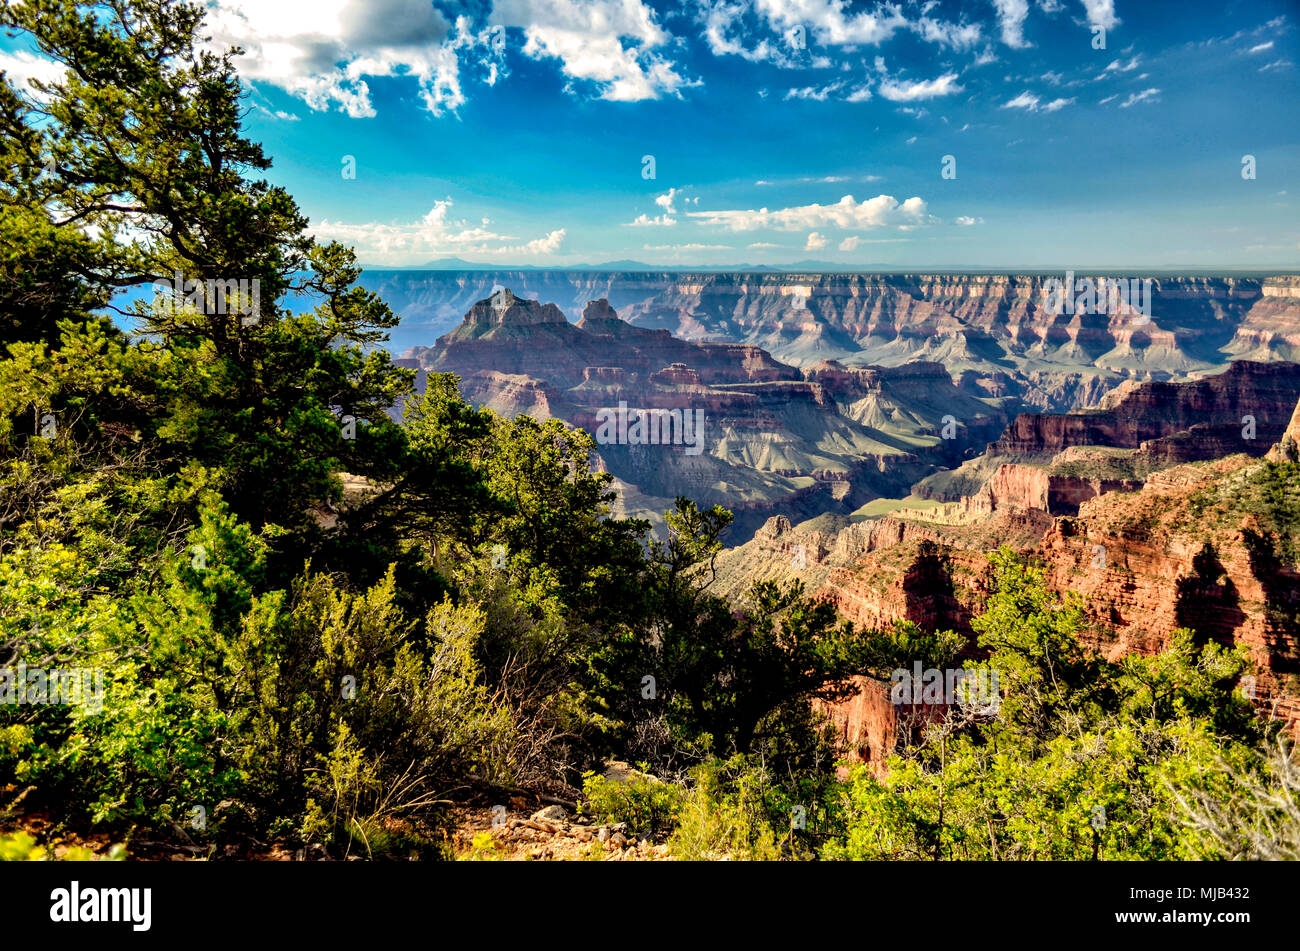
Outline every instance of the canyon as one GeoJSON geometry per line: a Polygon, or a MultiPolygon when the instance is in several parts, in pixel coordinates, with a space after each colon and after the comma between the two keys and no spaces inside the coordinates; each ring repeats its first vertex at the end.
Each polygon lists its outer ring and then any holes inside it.
{"type": "Polygon", "coordinates": [[[414,346],[397,362],[423,373],[457,373],[464,398],[509,417],[521,414],[557,418],[599,436],[601,414],[623,404],[635,410],[691,411],[704,414],[703,449],[670,445],[597,444],[594,464],[615,476],[620,492],[619,513],[658,522],[679,494],[705,505],[720,504],[734,512],[736,534],[750,534],[778,511],[806,518],[826,512],[850,513],[874,500],[902,495],[919,479],[972,457],[1005,428],[1009,415],[1003,399],[978,397],[960,389],[940,363],[919,361],[896,367],[850,367],[828,360],[801,369],[781,362],[755,345],[682,340],[666,330],[636,326],[621,319],[606,300],[589,301],[576,325],[557,307],[501,290],[471,306],[461,323],[430,347],[414,346]]]}
{"type": "Polygon", "coordinates": [[[561,269],[394,271],[366,270],[366,287],[380,293],[403,319],[393,338],[393,351],[421,345],[454,328],[473,305],[507,286],[518,296],[551,302],[573,322],[591,301],[603,299],[631,325],[667,330],[683,341],[747,344],[762,348],[780,362],[800,368],[833,359],[847,366],[898,366],[917,361],[941,362],[963,390],[977,397],[1014,397],[1027,407],[1056,412],[1092,406],[1123,380],[1179,380],[1222,370],[1233,359],[1300,361],[1300,275],[1195,276],[1152,273],[1131,275],[1152,281],[1151,315],[1051,313],[1045,286],[1065,274],[915,274],[565,270],[561,269]]]}
{"type": "MultiPolygon", "coordinates": [[[[718,590],[740,604],[755,580],[796,581],[863,629],[903,620],[972,637],[970,622],[989,592],[989,552],[1006,545],[1042,568],[1049,588],[1082,596],[1090,621],[1087,645],[1109,657],[1160,651],[1176,628],[1190,628],[1199,640],[1246,646],[1256,668],[1250,691],[1258,710],[1300,731],[1300,365],[1300,281],[1293,277],[1155,278],[1150,323],[1137,324],[1125,315],[1049,314],[1037,297],[1047,276],[714,274],[642,276],[588,273],[581,283],[557,273],[518,272],[522,288],[561,290],[560,303],[542,303],[495,284],[501,274],[462,275],[455,292],[472,296],[494,282],[432,346],[415,345],[398,361],[421,372],[455,372],[467,399],[503,414],[556,417],[595,433],[600,412],[621,404],[647,410],[702,410],[706,421],[705,452],[691,457],[682,446],[596,445],[595,464],[615,476],[619,514],[656,519],[677,494],[729,508],[737,518],[718,563],[718,590]]],[[[861,677],[854,697],[824,707],[851,755],[878,768],[908,728],[881,681],[861,677]]]]}
{"type": "MultiPolygon", "coordinates": [[[[1004,440],[989,447],[1004,459],[1012,447],[1031,459],[1045,446],[1060,451],[1045,465],[1022,461],[1000,464],[980,490],[949,502],[919,501],[877,518],[771,519],[752,539],[719,555],[720,589],[740,603],[753,580],[798,581],[863,629],[876,629],[904,619],[928,629],[958,631],[974,646],[969,619],[980,611],[991,581],[988,553],[1005,545],[1042,569],[1048,589],[1080,598],[1090,622],[1085,645],[1114,660],[1129,652],[1157,653],[1168,645],[1174,629],[1189,628],[1199,642],[1245,646],[1256,670],[1243,685],[1261,714],[1281,720],[1293,734],[1300,734],[1300,423],[1300,366],[1243,363],[1213,382],[1226,412],[1238,412],[1237,396],[1282,381],[1294,396],[1290,413],[1279,404],[1253,406],[1267,422],[1271,440],[1244,441],[1199,443],[1189,416],[1179,418],[1178,405],[1196,402],[1204,392],[1202,383],[1179,384],[1161,400],[1137,399],[1148,412],[1127,417],[1136,432],[1157,415],[1177,426],[1199,460],[1165,463],[1161,454],[1147,467],[1129,465],[1126,479],[1052,475],[1053,462],[1100,458],[1103,464],[1144,453],[1145,441],[1133,449],[1073,443],[1073,439],[1101,438],[1105,432],[1060,420],[1027,429],[1012,423],[1004,440]]],[[[842,703],[823,705],[851,755],[878,768],[904,732],[916,728],[910,711],[892,705],[884,682],[860,676],[855,695],[842,703]]]]}

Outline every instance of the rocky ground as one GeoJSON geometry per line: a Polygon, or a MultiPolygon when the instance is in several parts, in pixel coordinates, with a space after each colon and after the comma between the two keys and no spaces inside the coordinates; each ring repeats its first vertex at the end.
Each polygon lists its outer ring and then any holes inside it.
{"type": "Polygon", "coordinates": [[[533,811],[525,797],[517,797],[506,807],[458,807],[453,809],[456,857],[462,860],[557,860],[636,861],[664,860],[669,858],[668,846],[628,835],[625,824],[603,824],[555,803],[533,811]]]}

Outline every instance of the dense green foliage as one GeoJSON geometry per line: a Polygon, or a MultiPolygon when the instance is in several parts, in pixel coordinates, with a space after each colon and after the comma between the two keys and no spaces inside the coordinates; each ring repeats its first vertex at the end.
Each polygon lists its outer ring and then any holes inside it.
{"type": "MultiPolygon", "coordinates": [[[[103,677],[94,703],[0,703],[0,824],[36,810],[61,829],[204,845],[313,844],[338,854],[446,856],[448,805],[519,788],[584,793],[588,810],[668,843],[678,857],[1078,858],[1250,853],[1237,816],[1212,808],[1243,774],[1271,789],[1248,704],[1233,692],[1244,656],[1180,635],[1165,655],[1107,663],[1079,646],[1085,623],[1077,603],[1053,603],[1034,571],[1002,553],[976,645],[910,624],[859,632],[798,587],[758,583],[739,607],[708,591],[730,513],[679,499],[659,540],[644,522],[613,518],[611,477],[591,469],[592,438],[557,421],[509,420],[463,401],[454,376],[431,375],[422,394],[380,345],[395,316],[363,287],[350,249],[316,242],[291,197],[259,176],[271,162],[241,131],[240,86],[228,53],[203,51],[201,8],[173,0],[31,1],[0,10],[0,21],[68,70],[35,92],[0,82],[0,670],[77,670],[103,677]],[[1001,670],[1001,711],[930,722],[878,777],[858,767],[846,784],[837,778],[835,736],[813,705],[850,696],[858,674],[886,681],[897,666],[950,664],[964,651],[1001,670]],[[120,308],[119,291],[179,275],[203,289],[181,306],[166,296],[120,308]],[[598,774],[611,756],[638,763],[650,777],[619,783],[598,774]],[[259,289],[232,309],[210,287],[243,281],[259,289]],[[296,313],[284,304],[291,293],[316,302],[296,313]]],[[[46,854],[20,831],[0,838],[0,858],[46,854]]],[[[1261,488],[1280,518],[1295,514],[1284,479],[1261,488]]],[[[475,839],[473,858],[498,854],[489,834],[475,839]]]]}

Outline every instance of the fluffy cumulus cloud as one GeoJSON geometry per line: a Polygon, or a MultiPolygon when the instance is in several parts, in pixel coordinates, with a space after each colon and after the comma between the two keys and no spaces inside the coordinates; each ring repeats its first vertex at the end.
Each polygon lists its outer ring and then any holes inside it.
{"type": "Polygon", "coordinates": [[[666,214],[652,217],[642,213],[636,217],[633,221],[627,223],[627,226],[632,227],[672,226],[678,223],[676,219],[666,214]]]}
{"type": "Polygon", "coordinates": [[[1093,27],[1099,27],[1104,30],[1111,30],[1121,22],[1115,14],[1114,0],[1082,0],[1088,24],[1093,27]]]}
{"type": "MultiPolygon", "coordinates": [[[[969,22],[970,8],[954,20],[941,17],[939,3],[857,2],[850,0],[701,0],[661,14],[646,0],[482,0],[469,6],[451,0],[208,0],[209,23],[215,45],[241,45],[240,69],[247,81],[277,86],[302,99],[313,110],[338,110],[357,119],[376,116],[369,82],[378,77],[411,77],[426,108],[436,115],[456,112],[466,101],[473,80],[491,85],[508,76],[511,58],[520,56],[555,65],[572,95],[628,102],[674,97],[699,84],[680,63],[689,42],[680,29],[693,14],[698,36],[712,54],[800,69],[834,69],[833,51],[851,54],[863,47],[882,45],[901,33],[953,53],[979,54],[975,65],[994,60],[989,43],[999,32],[1004,45],[1023,49],[1029,0],[991,0],[982,13],[994,23],[969,22]]],[[[881,77],[877,94],[890,101],[909,102],[963,91],[952,69],[937,78],[916,80],[881,77]]],[[[840,81],[790,88],[785,99],[867,101],[874,95],[869,83],[840,81]]],[[[1118,24],[1112,0],[1082,0],[1088,23],[1109,28],[1118,24]]],[[[1061,9],[1060,3],[1038,1],[1046,14],[1061,9]]]]}
{"type": "Polygon", "coordinates": [[[1019,49],[1029,45],[1023,36],[1024,24],[1029,12],[1027,0],[992,0],[995,9],[1003,43],[1009,47],[1019,49]]]}
{"type": "Polygon", "coordinates": [[[550,255],[556,254],[560,249],[567,234],[566,229],[560,228],[549,232],[543,237],[534,239],[521,245],[508,246],[485,249],[479,252],[490,255],[511,256],[527,256],[550,255]]]}
{"type": "Polygon", "coordinates": [[[677,198],[681,193],[681,189],[670,187],[669,191],[654,198],[655,204],[662,208],[666,215],[671,215],[676,214],[675,202],[677,198]]]}
{"type": "Polygon", "coordinates": [[[687,212],[688,216],[704,224],[724,227],[734,231],[747,231],[768,228],[782,230],[798,230],[809,231],[820,228],[837,228],[843,230],[865,230],[890,226],[911,227],[932,222],[925,201],[918,197],[912,197],[901,203],[891,196],[883,194],[857,203],[851,195],[845,195],[838,203],[830,205],[813,204],[772,210],[765,208],[754,210],[712,210],[687,212]]]}
{"type": "Polygon", "coordinates": [[[504,74],[508,43],[530,58],[554,61],[578,92],[612,100],[633,101],[674,94],[690,83],[661,51],[673,39],[658,23],[655,13],[640,0],[496,0],[486,18],[477,22],[464,15],[452,18],[425,0],[212,0],[210,23],[214,44],[245,47],[238,66],[247,80],[275,85],[303,99],[314,110],[336,109],[356,118],[375,116],[367,78],[405,76],[416,79],[424,105],[435,115],[457,110],[466,100],[464,74],[471,67],[490,86],[504,74]]]}
{"type": "MultiPolygon", "coordinates": [[[[653,217],[644,213],[640,214],[632,221],[625,224],[631,227],[653,227],[672,226],[677,224],[677,200],[690,203],[692,199],[682,197],[682,189],[671,187],[668,191],[654,198],[655,204],[662,209],[662,213],[653,217]]],[[[699,202],[697,197],[694,201],[699,202]]]]}
{"type": "Polygon", "coordinates": [[[639,101],[676,93],[690,82],[678,71],[678,66],[659,51],[673,39],[658,22],[655,14],[642,0],[496,0],[488,22],[524,30],[524,56],[556,59],[565,77],[593,84],[601,98],[617,101],[639,101]]]}
{"type": "Polygon", "coordinates": [[[242,46],[246,52],[237,62],[244,79],[275,85],[303,99],[312,110],[336,108],[356,118],[376,115],[365,77],[408,75],[416,78],[427,106],[435,112],[458,107],[464,100],[460,85],[456,46],[467,42],[463,23],[460,32],[426,0],[215,0],[208,17],[215,44],[242,46]]]}
{"type": "Polygon", "coordinates": [[[451,217],[452,199],[436,201],[433,208],[416,223],[370,223],[352,224],[323,220],[310,230],[320,240],[336,240],[356,248],[359,258],[365,262],[385,264],[421,262],[431,256],[468,254],[494,256],[537,256],[557,253],[566,237],[566,229],[552,230],[544,236],[520,243],[517,237],[496,232],[486,217],[475,223],[451,217]]]}
{"type": "Polygon", "coordinates": [[[805,250],[810,251],[816,251],[825,249],[829,243],[829,239],[825,236],[818,232],[814,231],[807,236],[807,240],[805,246],[805,250]]]}

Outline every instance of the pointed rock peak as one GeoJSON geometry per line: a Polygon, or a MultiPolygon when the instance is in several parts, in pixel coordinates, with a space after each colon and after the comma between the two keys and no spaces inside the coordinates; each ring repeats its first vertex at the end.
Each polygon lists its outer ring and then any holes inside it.
{"type": "Polygon", "coordinates": [[[508,288],[496,286],[489,297],[475,303],[465,317],[464,325],[486,325],[492,327],[503,325],[516,325],[523,326],[548,323],[568,323],[561,310],[553,304],[544,304],[539,300],[519,297],[508,288]]]}
{"type": "Polygon", "coordinates": [[[495,286],[490,296],[478,301],[469,309],[460,325],[454,330],[438,339],[439,345],[476,339],[506,327],[526,327],[535,325],[568,324],[567,319],[561,310],[553,303],[542,304],[539,300],[519,297],[508,288],[495,286]]]}
{"type": "Polygon", "coordinates": [[[507,309],[519,300],[509,288],[501,287],[495,287],[486,302],[491,305],[494,309],[502,311],[507,309]]]}

